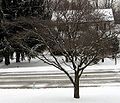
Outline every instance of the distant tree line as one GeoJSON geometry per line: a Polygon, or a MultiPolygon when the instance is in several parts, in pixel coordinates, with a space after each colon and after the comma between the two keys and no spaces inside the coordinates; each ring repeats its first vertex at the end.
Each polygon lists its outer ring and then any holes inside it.
{"type": "Polygon", "coordinates": [[[35,45],[40,43],[40,39],[39,41],[32,33],[29,32],[35,27],[29,23],[29,20],[36,19],[34,18],[41,20],[47,20],[51,18],[51,12],[49,6],[51,4],[47,5],[48,1],[40,0],[6,0],[2,0],[1,4],[0,17],[1,22],[0,25],[0,55],[4,57],[5,59],[5,64],[8,65],[10,64],[10,59],[13,59],[13,54],[16,53],[16,62],[19,62],[24,59],[24,55],[27,55],[29,59],[29,61],[31,57],[35,57],[31,55],[30,55],[26,48],[27,45],[30,49],[31,48],[35,45]],[[24,44],[25,46],[22,45],[24,44]]]}

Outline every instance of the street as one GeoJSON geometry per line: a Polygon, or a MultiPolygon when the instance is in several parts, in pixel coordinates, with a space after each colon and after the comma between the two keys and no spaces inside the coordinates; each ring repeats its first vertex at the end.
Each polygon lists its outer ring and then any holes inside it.
{"type": "MultiPolygon", "coordinates": [[[[0,88],[13,88],[11,89],[18,88],[22,88],[20,89],[29,88],[37,89],[40,88],[62,88],[73,87],[73,86],[66,75],[62,72],[58,71],[31,71],[32,72],[28,71],[24,72],[0,72],[0,88]]],[[[108,86],[120,86],[120,71],[116,71],[111,69],[97,69],[99,70],[85,71],[83,74],[80,80],[80,87],[91,87],[108,86]]],[[[75,75],[71,72],[70,72],[73,77],[75,75]]]]}

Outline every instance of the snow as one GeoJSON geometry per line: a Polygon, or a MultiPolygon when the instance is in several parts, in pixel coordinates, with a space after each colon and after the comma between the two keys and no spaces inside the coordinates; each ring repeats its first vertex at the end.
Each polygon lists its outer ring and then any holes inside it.
{"type": "MultiPolygon", "coordinates": [[[[51,88],[37,89],[37,87],[32,89],[0,89],[0,103],[119,103],[120,99],[120,84],[118,83],[105,84],[107,83],[103,84],[102,83],[101,87],[80,87],[80,99],[77,99],[79,100],[73,98],[73,88],[51,88]]],[[[26,61],[19,63],[15,63],[14,59],[11,64],[9,66],[5,66],[4,63],[0,63],[0,72],[1,74],[7,72],[17,73],[18,72],[28,72],[29,70],[29,74],[31,72],[39,72],[43,73],[50,72],[60,72],[57,68],[50,66],[49,66],[41,61],[37,59],[33,59],[30,64],[28,61],[26,61]]],[[[107,58],[106,58],[104,63],[100,62],[98,64],[89,66],[90,67],[86,68],[86,71],[92,71],[111,70],[120,71],[119,69],[120,65],[120,59],[118,59],[118,61],[117,65],[114,64],[114,60],[107,58]]],[[[10,85],[14,87],[15,86],[16,88],[16,85],[10,85]]],[[[43,84],[40,86],[46,85],[48,84],[43,84]]],[[[118,78],[120,77],[115,77],[118,78]]]]}
{"type": "MultiPolygon", "coordinates": [[[[98,16],[99,20],[106,21],[114,21],[114,17],[112,9],[95,9],[94,13],[93,11],[93,15],[94,15],[98,16]]],[[[71,21],[74,16],[75,16],[75,17],[79,15],[80,17],[81,15],[82,14],[74,10],[68,10],[63,12],[66,14],[65,16],[61,13],[53,12],[51,20],[54,21],[58,20],[56,19],[59,18],[63,20],[66,20],[66,17],[71,21]]],[[[85,22],[87,21],[83,20],[81,20],[85,22]]]]}
{"type": "Polygon", "coordinates": [[[104,21],[114,21],[114,17],[112,9],[96,9],[95,12],[96,13],[100,14],[101,16],[104,21]]]}
{"type": "MultiPolygon", "coordinates": [[[[52,66],[50,66],[47,64],[46,64],[40,60],[38,59],[34,59],[29,63],[28,61],[24,61],[20,63],[15,63],[15,61],[13,60],[10,65],[6,66],[5,64],[4,66],[4,62],[0,63],[0,73],[3,72],[26,72],[24,71],[29,72],[27,71],[33,72],[38,71],[45,72],[43,71],[48,72],[46,71],[53,72],[59,72],[61,71],[56,68],[52,66]]],[[[115,59],[112,59],[106,58],[104,63],[100,62],[97,64],[89,66],[84,70],[86,71],[90,71],[99,70],[97,71],[102,70],[107,70],[105,69],[109,70],[107,69],[112,70],[119,71],[120,65],[120,60],[118,57],[117,61],[117,65],[115,65],[114,60],[115,59]]],[[[64,68],[66,68],[70,71],[72,70],[66,67],[64,68]]]]}
{"type": "Polygon", "coordinates": [[[95,70],[104,69],[105,70],[106,69],[110,69],[111,70],[112,69],[118,71],[119,71],[120,67],[120,59],[118,57],[117,61],[117,65],[115,65],[115,60],[113,59],[106,58],[104,63],[100,62],[98,64],[94,65],[88,67],[87,70],[89,69],[90,70],[97,69],[95,70]]]}
{"type": "Polygon", "coordinates": [[[63,88],[45,89],[4,89],[0,89],[0,103],[119,103],[120,99],[120,87],[90,87],[88,88],[80,88],[80,99],[77,99],[79,100],[73,98],[73,88],[63,88]]]}

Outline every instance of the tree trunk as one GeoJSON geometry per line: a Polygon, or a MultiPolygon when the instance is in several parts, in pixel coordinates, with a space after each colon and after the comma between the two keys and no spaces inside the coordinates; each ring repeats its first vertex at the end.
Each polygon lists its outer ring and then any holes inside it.
{"type": "Polygon", "coordinates": [[[25,60],[25,56],[24,52],[21,52],[21,61],[25,60]]]}
{"type": "Polygon", "coordinates": [[[10,55],[10,59],[13,60],[14,58],[14,52],[11,52],[10,55]]]}
{"type": "Polygon", "coordinates": [[[66,62],[69,62],[69,60],[67,56],[64,58],[66,58],[66,62]]]}
{"type": "Polygon", "coordinates": [[[117,65],[117,59],[115,55],[115,65],[117,65]]]}
{"type": "Polygon", "coordinates": [[[79,79],[78,75],[75,75],[75,79],[74,90],[74,98],[76,98],[76,99],[80,98],[79,93],[79,79]]]}
{"type": "Polygon", "coordinates": [[[104,62],[104,58],[103,57],[102,62],[104,62]]]}
{"type": "Polygon", "coordinates": [[[9,54],[7,54],[3,57],[5,57],[5,65],[9,65],[10,63],[10,61],[9,54]]]}
{"type": "Polygon", "coordinates": [[[20,62],[20,52],[16,52],[16,62],[20,62]]]}
{"type": "Polygon", "coordinates": [[[3,62],[3,55],[0,55],[0,63],[3,62]]]}

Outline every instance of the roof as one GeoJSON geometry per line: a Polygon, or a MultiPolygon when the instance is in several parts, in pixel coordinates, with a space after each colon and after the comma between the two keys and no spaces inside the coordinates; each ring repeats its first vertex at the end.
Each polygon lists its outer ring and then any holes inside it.
{"type": "MultiPolygon", "coordinates": [[[[91,18],[90,15],[86,15],[86,17],[89,19],[83,18],[81,18],[81,22],[93,21],[93,17],[92,16],[93,16],[97,19],[99,19],[99,21],[114,21],[114,17],[112,9],[96,9],[92,14],[91,12],[91,18]]],[[[81,16],[81,13],[75,10],[66,10],[68,11],[63,12],[65,11],[61,12],[57,11],[59,12],[53,12],[52,17],[51,21],[52,20],[55,21],[59,18],[63,20],[65,20],[65,17],[67,17],[71,22],[74,15],[76,19],[77,17],[75,16],[81,16]]]]}
{"type": "Polygon", "coordinates": [[[100,14],[102,19],[104,20],[102,21],[114,21],[114,17],[112,9],[96,9],[95,12],[96,13],[100,14]]]}

